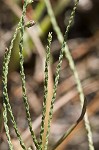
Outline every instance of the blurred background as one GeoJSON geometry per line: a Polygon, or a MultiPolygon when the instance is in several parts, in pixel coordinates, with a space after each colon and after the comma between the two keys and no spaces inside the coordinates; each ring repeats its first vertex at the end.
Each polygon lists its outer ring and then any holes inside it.
{"type": "MultiPolygon", "coordinates": [[[[88,101],[88,105],[87,108],[92,131],[95,150],[99,150],[99,83],[99,0],[80,0],[79,5],[77,9],[75,17],[68,35],[68,40],[67,42],[72,55],[83,87],[84,93],[88,101]]],[[[33,123],[34,131],[39,138],[39,129],[41,120],[40,115],[42,111],[43,94],[44,70],[44,65],[46,49],[48,31],[53,32],[53,39],[51,47],[50,72],[50,78],[49,92],[52,92],[53,82],[55,73],[55,69],[57,65],[59,54],[61,48],[61,44],[59,42],[51,24],[50,18],[49,18],[44,0],[34,0],[33,4],[28,6],[27,11],[26,18],[29,20],[33,20],[36,22],[35,26],[25,30],[24,39],[24,65],[26,77],[26,81],[27,93],[28,98],[30,107],[30,111],[33,123]]],[[[57,142],[57,141],[70,126],[76,121],[80,114],[81,110],[78,92],[77,91],[74,77],[72,72],[69,67],[68,61],[64,57],[60,73],[60,77],[59,84],[57,91],[57,96],[51,129],[49,141],[49,148],[57,142]]],[[[23,0],[1,0],[0,3],[0,150],[9,150],[8,145],[3,123],[2,112],[3,108],[2,107],[3,98],[2,93],[2,66],[3,58],[6,47],[9,47],[10,42],[21,15],[22,11],[23,0]]],[[[33,144],[31,138],[28,128],[24,106],[22,99],[21,82],[20,76],[19,57],[19,33],[14,43],[11,57],[11,61],[9,65],[8,85],[8,89],[10,101],[15,118],[20,132],[25,143],[27,147],[31,146],[32,149],[35,149],[33,144]]],[[[78,127],[75,130],[61,146],[60,150],[88,150],[87,134],[86,133],[83,122],[82,121],[78,127]]],[[[74,0],[51,0],[52,7],[54,11],[58,24],[63,34],[64,34],[69,18],[71,12],[74,5],[74,0]]],[[[16,150],[21,150],[9,116],[9,122],[10,132],[13,144],[16,150]]]]}

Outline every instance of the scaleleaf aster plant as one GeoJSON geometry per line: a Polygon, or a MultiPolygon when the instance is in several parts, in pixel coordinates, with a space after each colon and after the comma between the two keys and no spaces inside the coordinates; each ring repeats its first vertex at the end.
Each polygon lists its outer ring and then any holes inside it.
{"type": "MultiPolygon", "coordinates": [[[[75,1],[74,7],[70,17],[68,25],[65,32],[64,37],[62,35],[58,26],[57,25],[51,6],[49,0],[45,0],[49,15],[50,15],[53,26],[59,40],[62,45],[60,52],[58,64],[56,68],[55,81],[54,80],[53,94],[51,102],[51,105],[48,117],[48,125],[45,138],[46,140],[44,144],[43,140],[44,128],[46,111],[46,107],[48,92],[48,71],[50,60],[50,47],[52,40],[52,33],[48,33],[48,42],[46,50],[45,70],[44,90],[44,96],[43,107],[41,125],[40,135],[40,139],[38,140],[32,128],[32,121],[30,116],[28,100],[26,93],[25,78],[24,68],[23,66],[24,62],[23,51],[23,39],[25,28],[28,27],[28,28],[34,25],[35,23],[33,20],[31,23],[31,21],[26,24],[24,18],[26,14],[26,9],[28,5],[29,4],[33,2],[33,0],[24,0],[22,15],[16,29],[14,34],[9,48],[5,50],[3,65],[2,81],[3,85],[3,106],[4,110],[3,111],[4,125],[7,138],[8,139],[9,149],[12,150],[14,149],[11,140],[8,124],[8,113],[9,111],[11,122],[12,120],[13,127],[14,129],[21,146],[23,150],[27,150],[25,144],[22,139],[17,126],[12,110],[9,99],[7,87],[8,78],[9,64],[11,56],[12,48],[18,32],[20,33],[19,51],[20,63],[20,73],[22,84],[22,89],[24,105],[26,110],[26,115],[31,135],[32,138],[35,146],[37,150],[48,150],[48,140],[50,132],[51,122],[53,114],[53,110],[54,104],[56,98],[56,94],[59,80],[59,75],[63,58],[64,54],[69,61],[70,66],[74,73],[78,87],[78,90],[80,94],[80,98],[83,97],[82,106],[82,111],[80,116],[78,119],[60,139],[55,145],[52,149],[53,150],[57,149],[57,148],[67,137],[74,129],[83,118],[85,114],[86,110],[86,101],[83,94],[77,72],[75,68],[73,60],[69,51],[66,43],[68,32],[75,14],[76,8],[77,8],[78,0],[75,1]],[[47,7],[50,6],[49,8],[47,7]]],[[[31,148],[28,148],[28,150],[31,150],[31,148]]],[[[88,128],[90,127],[89,125],[88,128]]]]}

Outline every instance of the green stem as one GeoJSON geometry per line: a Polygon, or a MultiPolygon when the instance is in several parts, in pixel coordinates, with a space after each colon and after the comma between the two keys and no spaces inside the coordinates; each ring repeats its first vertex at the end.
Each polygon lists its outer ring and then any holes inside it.
{"type": "MultiPolygon", "coordinates": [[[[13,46],[14,40],[15,40],[17,35],[18,29],[20,23],[19,23],[17,28],[16,29],[16,30],[12,39],[11,42],[9,49],[6,49],[4,57],[3,66],[2,82],[3,84],[3,100],[6,105],[6,107],[9,112],[13,126],[15,130],[17,136],[20,142],[21,147],[25,150],[26,150],[26,148],[21,138],[20,134],[18,130],[17,125],[15,121],[15,119],[12,111],[11,106],[9,102],[9,99],[7,87],[8,78],[7,80],[8,72],[8,66],[10,61],[11,53],[13,46]]],[[[4,120],[5,122],[5,119],[4,120]]]]}
{"type": "Polygon", "coordinates": [[[4,125],[6,133],[7,139],[8,139],[8,143],[10,150],[14,150],[13,147],[11,140],[10,133],[9,133],[8,120],[7,111],[7,107],[5,103],[6,102],[3,102],[3,106],[4,110],[3,111],[4,125]]]}
{"type": "MultiPolygon", "coordinates": [[[[53,26],[53,28],[55,31],[57,35],[57,37],[60,43],[62,44],[62,43],[65,37],[65,42],[67,39],[68,32],[72,22],[79,0],[75,0],[75,4],[72,12],[71,13],[70,20],[69,18],[69,23],[66,29],[65,35],[63,38],[62,32],[61,34],[60,28],[59,28],[54,15],[51,5],[49,0],[45,0],[46,5],[48,12],[49,15],[53,26]]],[[[79,93],[81,105],[82,108],[84,101],[84,95],[81,83],[79,78],[78,73],[77,71],[72,57],[67,44],[66,43],[64,50],[65,56],[68,60],[69,61],[69,65],[71,69],[73,72],[77,86],[77,89],[79,93]]],[[[92,133],[89,121],[87,111],[84,117],[84,120],[87,133],[89,145],[89,149],[92,150],[94,150],[92,135],[92,133]]]]}
{"type": "Polygon", "coordinates": [[[35,135],[33,130],[32,127],[32,121],[30,115],[29,108],[28,99],[26,93],[26,92],[25,77],[23,64],[24,64],[23,49],[23,38],[25,25],[24,22],[24,17],[26,13],[27,1],[28,0],[24,0],[23,11],[20,23],[20,41],[19,46],[20,52],[19,50],[20,62],[20,73],[21,77],[22,85],[23,99],[26,111],[26,114],[27,118],[30,131],[33,141],[36,147],[39,148],[38,142],[35,135]]]}
{"type": "Polygon", "coordinates": [[[47,48],[46,52],[46,56],[45,67],[45,73],[44,88],[44,99],[43,104],[42,119],[41,125],[40,136],[40,144],[41,150],[43,147],[43,138],[44,130],[46,133],[44,126],[45,128],[45,121],[46,123],[45,119],[47,116],[46,115],[47,103],[48,89],[48,70],[50,58],[50,47],[52,40],[52,33],[49,33],[48,36],[48,44],[46,50],[47,48]]]}

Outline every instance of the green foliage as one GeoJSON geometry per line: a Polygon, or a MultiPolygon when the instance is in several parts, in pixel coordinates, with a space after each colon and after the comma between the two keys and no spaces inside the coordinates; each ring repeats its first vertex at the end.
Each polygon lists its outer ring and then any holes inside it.
{"type": "Polygon", "coordinates": [[[19,48],[20,52],[19,50],[20,62],[20,73],[21,77],[22,85],[23,98],[26,111],[26,114],[27,118],[30,131],[32,138],[36,147],[38,148],[38,143],[35,135],[33,130],[32,129],[32,123],[29,111],[29,106],[27,97],[26,92],[25,81],[25,77],[23,63],[24,65],[23,50],[23,38],[25,25],[24,22],[24,17],[26,13],[27,3],[28,5],[27,1],[24,1],[23,10],[22,16],[20,20],[20,39],[19,48]]]}
{"type": "Polygon", "coordinates": [[[8,120],[7,111],[7,107],[5,103],[3,103],[3,109],[4,107],[3,115],[4,121],[4,125],[6,133],[6,135],[7,137],[10,150],[13,150],[13,146],[11,140],[10,133],[9,133],[8,120]]]}
{"type": "MultiPolygon", "coordinates": [[[[46,140],[45,145],[42,145],[42,136],[44,132],[45,117],[46,113],[46,108],[48,92],[48,71],[50,59],[50,47],[52,40],[52,33],[49,33],[48,36],[48,44],[46,50],[45,72],[44,89],[44,99],[43,104],[42,119],[41,124],[40,139],[40,143],[37,139],[32,128],[32,123],[30,115],[29,108],[28,99],[26,94],[25,77],[24,69],[23,64],[24,64],[23,49],[23,39],[25,27],[30,27],[35,24],[33,23],[35,22],[30,22],[25,25],[24,20],[25,15],[26,13],[26,9],[28,4],[34,2],[31,0],[24,0],[22,15],[19,22],[11,42],[9,49],[6,49],[4,58],[3,67],[3,73],[2,77],[3,87],[3,105],[4,109],[3,111],[4,125],[7,137],[10,150],[13,150],[13,146],[11,140],[9,131],[8,122],[7,112],[9,112],[11,120],[17,136],[20,142],[21,147],[25,150],[26,150],[26,147],[21,138],[21,136],[18,130],[17,125],[15,121],[9,100],[8,92],[7,87],[8,78],[7,80],[8,75],[9,65],[9,64],[11,56],[11,52],[13,47],[14,39],[15,41],[18,32],[20,32],[19,52],[20,62],[20,73],[22,84],[23,99],[26,111],[26,114],[29,127],[32,138],[37,150],[42,150],[44,147],[44,150],[47,150],[48,148],[48,139],[50,131],[51,122],[53,114],[53,110],[54,104],[56,97],[57,88],[59,80],[59,74],[63,58],[63,54],[65,53],[65,55],[69,62],[70,66],[74,73],[75,78],[77,83],[79,94],[80,92],[80,99],[82,96],[82,111],[81,115],[74,125],[73,123],[73,125],[70,128],[62,137],[56,144],[53,149],[53,150],[62,143],[62,142],[72,131],[83,118],[86,110],[86,101],[84,101],[84,97],[80,81],[79,80],[78,76],[73,60],[69,51],[66,43],[67,37],[68,32],[75,14],[76,8],[77,8],[78,0],[75,1],[75,4],[69,20],[68,26],[67,26],[64,37],[62,35],[55,19],[54,14],[51,7],[49,0],[45,0],[46,5],[53,25],[54,29],[57,34],[59,40],[62,45],[61,51],[60,52],[58,64],[56,70],[54,85],[53,89],[53,93],[50,110],[48,118],[48,127],[46,136],[46,140]]],[[[88,134],[90,126],[87,127],[88,134]]],[[[88,137],[92,135],[90,133],[90,135],[88,137]]],[[[32,148],[28,148],[28,150],[30,149],[32,148]]]]}
{"type": "MultiPolygon", "coordinates": [[[[63,36],[60,30],[60,28],[59,28],[54,15],[51,5],[49,0],[45,0],[46,6],[48,11],[49,17],[50,15],[51,22],[53,26],[53,28],[56,33],[58,39],[61,44],[64,43],[64,42],[62,42],[67,40],[68,32],[72,23],[75,13],[79,0],[75,0],[75,4],[73,10],[72,10],[68,25],[67,26],[64,37],[63,36]]],[[[65,43],[64,50],[65,56],[67,59],[69,63],[69,65],[71,69],[73,72],[77,86],[77,89],[79,93],[81,105],[82,108],[83,106],[84,100],[84,98],[85,100],[83,91],[82,87],[77,71],[72,57],[67,44],[66,41],[65,43]]],[[[88,117],[87,111],[84,118],[84,120],[86,129],[88,138],[89,145],[89,149],[92,150],[94,150],[92,135],[90,124],[88,117]]]]}
{"type": "Polygon", "coordinates": [[[42,119],[41,125],[40,138],[40,144],[42,150],[42,136],[44,132],[44,124],[46,113],[46,106],[47,102],[48,90],[48,70],[50,58],[50,47],[52,40],[52,33],[49,33],[48,36],[48,44],[46,50],[47,48],[46,52],[46,56],[45,67],[45,73],[44,88],[44,99],[43,104],[42,119]]]}
{"type": "MultiPolygon", "coordinates": [[[[2,115],[5,117],[4,120],[4,124],[8,123],[7,122],[5,119],[6,118],[7,118],[6,107],[9,112],[13,126],[15,130],[17,136],[20,142],[20,146],[21,145],[23,149],[26,149],[24,144],[22,140],[16,124],[15,119],[13,115],[13,114],[10,103],[9,104],[9,99],[7,87],[7,83],[8,79],[7,81],[8,71],[8,67],[10,60],[11,55],[11,51],[13,47],[13,43],[15,39],[17,34],[18,28],[17,28],[15,32],[12,40],[11,43],[9,50],[7,49],[6,49],[4,57],[3,68],[2,80],[3,84],[3,98],[4,112],[5,115],[2,115]]],[[[6,134],[9,134],[7,132],[6,130],[6,134]]],[[[7,129],[6,127],[5,130],[7,129]]],[[[8,140],[9,142],[9,139],[8,140]]]]}

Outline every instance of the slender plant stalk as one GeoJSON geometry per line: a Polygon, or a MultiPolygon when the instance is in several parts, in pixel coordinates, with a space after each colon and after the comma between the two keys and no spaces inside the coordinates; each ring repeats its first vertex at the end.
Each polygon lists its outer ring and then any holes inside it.
{"type": "Polygon", "coordinates": [[[44,150],[47,150],[48,140],[50,129],[51,123],[53,112],[53,108],[56,97],[56,93],[59,80],[59,74],[62,62],[64,49],[65,47],[65,42],[64,40],[62,46],[59,57],[59,61],[56,69],[55,80],[54,84],[53,93],[51,104],[50,110],[49,113],[48,125],[48,129],[46,135],[46,142],[44,146],[44,150]]]}
{"type": "Polygon", "coordinates": [[[27,4],[28,6],[27,0],[24,0],[23,10],[21,19],[20,24],[20,41],[19,46],[20,52],[19,50],[20,62],[20,72],[22,84],[23,99],[25,105],[26,113],[27,118],[30,131],[33,141],[37,149],[39,148],[38,142],[35,135],[33,130],[32,127],[32,121],[30,115],[29,108],[28,99],[26,93],[25,77],[25,76],[23,64],[24,63],[23,50],[23,39],[25,24],[24,23],[24,19],[26,12],[27,4]]]}
{"type": "MultiPolygon", "coordinates": [[[[8,66],[10,61],[11,53],[13,46],[14,41],[16,38],[18,30],[19,25],[18,23],[18,27],[17,27],[11,42],[11,44],[8,50],[7,48],[6,50],[3,63],[3,72],[2,76],[3,90],[3,101],[6,106],[6,107],[9,112],[13,126],[15,130],[17,136],[20,142],[21,147],[25,150],[26,150],[26,148],[21,138],[20,134],[18,130],[17,125],[15,121],[15,119],[12,111],[11,106],[9,102],[9,99],[7,87],[8,78],[7,80],[8,72],[8,66]]],[[[5,125],[6,123],[4,118],[4,120],[5,125]]]]}
{"type": "MultiPolygon", "coordinates": [[[[66,30],[65,35],[65,36],[64,38],[60,30],[60,28],[59,28],[54,15],[51,5],[49,0],[45,0],[46,5],[48,12],[49,15],[53,26],[53,28],[55,31],[57,35],[57,37],[60,43],[62,44],[62,43],[65,37],[65,41],[67,40],[67,35],[73,19],[75,13],[79,0],[75,0],[75,5],[72,12],[71,13],[70,20],[69,18],[69,23],[66,30]]],[[[81,107],[83,106],[84,100],[84,95],[80,80],[75,66],[73,59],[70,52],[67,44],[66,43],[64,51],[65,55],[65,56],[68,60],[69,61],[69,65],[71,69],[72,70],[76,81],[77,87],[79,94],[81,103],[81,107]]],[[[91,150],[94,150],[93,140],[92,137],[92,133],[89,121],[87,111],[84,117],[84,120],[87,133],[89,145],[89,149],[91,150]]]]}
{"type": "MultiPolygon", "coordinates": [[[[20,142],[21,147],[25,150],[26,150],[26,148],[24,144],[18,131],[18,129],[13,115],[11,107],[9,101],[8,93],[7,88],[7,82],[8,70],[8,66],[10,61],[11,53],[13,46],[14,41],[16,38],[17,33],[22,23],[20,22],[24,21],[23,18],[25,16],[26,10],[27,5],[31,2],[33,1],[29,0],[28,1],[24,1],[23,10],[22,16],[17,27],[12,40],[11,43],[9,50],[7,49],[5,54],[3,66],[3,76],[2,74],[3,82],[3,90],[4,104],[5,104],[4,107],[4,109],[6,104],[6,107],[8,110],[10,114],[12,123],[13,123],[13,128],[14,126],[15,131],[20,142]]],[[[4,117],[5,125],[7,122],[5,119],[4,117]]],[[[10,140],[8,135],[7,134],[8,140],[10,140]]],[[[6,113],[5,111],[7,110],[5,109],[4,113],[6,113]]],[[[21,31],[22,34],[22,29],[20,29],[21,31]]],[[[22,46],[21,44],[20,48],[22,46]]],[[[30,121],[29,118],[28,120],[30,121]]],[[[32,135],[34,136],[33,133],[32,135]]],[[[35,136],[34,139],[35,141],[35,136]]]]}
{"type": "Polygon", "coordinates": [[[43,147],[43,140],[42,142],[44,133],[45,127],[44,129],[45,124],[46,110],[47,101],[48,91],[48,72],[50,57],[50,47],[52,40],[52,33],[49,33],[48,36],[48,44],[46,50],[46,54],[45,69],[45,73],[44,88],[44,99],[43,103],[42,118],[41,126],[40,135],[40,142],[41,150],[43,147]]]}
{"type": "Polygon", "coordinates": [[[6,133],[7,139],[8,139],[8,143],[10,150],[14,150],[13,147],[11,140],[10,133],[9,133],[8,120],[7,111],[7,107],[5,103],[3,101],[3,106],[4,110],[3,111],[4,125],[6,133]]]}

